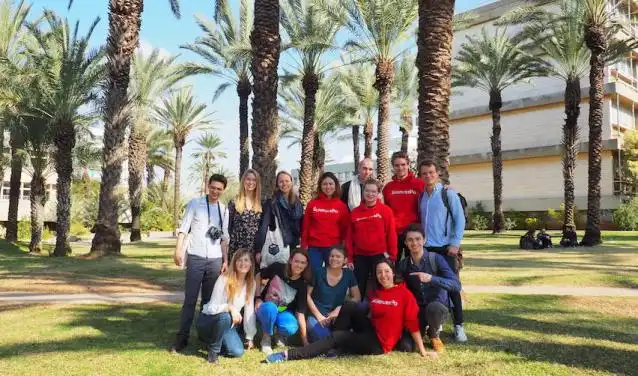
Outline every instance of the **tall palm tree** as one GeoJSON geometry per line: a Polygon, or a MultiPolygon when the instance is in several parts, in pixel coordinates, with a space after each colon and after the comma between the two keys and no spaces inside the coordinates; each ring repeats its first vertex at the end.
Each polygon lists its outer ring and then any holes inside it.
{"type": "Polygon", "coordinates": [[[395,82],[396,94],[395,101],[400,110],[399,114],[400,120],[399,129],[402,135],[401,146],[401,151],[407,153],[409,136],[413,129],[414,108],[417,97],[418,91],[417,72],[414,68],[415,56],[406,56],[399,63],[395,64],[396,76],[395,82]]]}
{"type": "Polygon", "coordinates": [[[10,178],[10,189],[8,213],[7,220],[6,233],[5,237],[7,241],[12,242],[17,241],[18,210],[19,202],[21,195],[21,177],[23,169],[25,140],[25,133],[23,120],[19,116],[5,117],[10,131],[10,140],[11,156],[10,165],[11,169],[10,178]]]}
{"type": "MultiPolygon", "coordinates": [[[[205,104],[196,103],[191,91],[188,87],[172,94],[168,97],[162,99],[161,104],[156,110],[155,116],[158,122],[162,125],[172,134],[175,150],[175,157],[174,168],[175,172],[174,193],[174,202],[180,203],[181,166],[182,160],[183,148],[191,132],[204,129],[211,124],[210,114],[205,112],[207,108],[205,104]]],[[[176,230],[178,221],[178,213],[176,205],[173,213],[174,225],[174,235],[176,230]]]]}
{"type": "Polygon", "coordinates": [[[170,133],[164,130],[154,130],[147,134],[147,138],[146,142],[147,148],[146,164],[147,174],[147,186],[150,186],[155,180],[155,166],[169,172],[173,170],[173,158],[171,155],[171,151],[173,147],[173,142],[170,133]]]}
{"type": "MultiPolygon", "coordinates": [[[[133,55],[139,44],[139,37],[143,7],[143,0],[109,0],[109,29],[106,46],[107,64],[106,62],[107,78],[105,85],[104,112],[104,139],[103,158],[98,215],[95,227],[96,232],[92,242],[91,253],[96,255],[111,254],[119,254],[121,249],[120,235],[118,223],[118,204],[113,199],[116,188],[120,182],[122,168],[126,155],[124,138],[131,121],[131,111],[129,99],[127,92],[129,84],[131,62],[133,55]]],[[[180,13],[178,0],[169,0],[172,12],[179,18],[180,13]]]]}
{"type": "Polygon", "coordinates": [[[175,64],[176,56],[164,58],[158,49],[154,49],[147,57],[139,51],[133,60],[129,95],[132,106],[132,118],[131,129],[129,133],[129,144],[128,167],[129,171],[128,184],[132,224],[130,239],[132,242],[141,240],[141,213],[143,181],[147,160],[147,138],[152,129],[152,115],[155,104],[160,97],[188,75],[180,65],[175,64]]]}
{"type": "Polygon", "coordinates": [[[213,98],[213,102],[229,87],[234,85],[239,99],[239,130],[240,162],[239,177],[249,167],[248,120],[248,100],[252,90],[250,69],[251,55],[250,33],[253,22],[253,0],[241,0],[239,6],[239,21],[234,16],[228,0],[215,0],[216,7],[214,23],[202,18],[196,17],[196,21],[204,35],[196,39],[194,44],[188,44],[180,47],[196,53],[206,61],[206,65],[191,63],[188,68],[191,72],[209,74],[225,80],[215,91],[213,98]]]}
{"type": "Polygon", "coordinates": [[[203,133],[196,141],[197,147],[191,155],[192,158],[196,160],[201,160],[203,168],[200,177],[201,195],[206,194],[206,187],[210,173],[217,164],[218,160],[227,157],[226,153],[219,150],[222,144],[221,138],[217,135],[210,133],[203,133]]]}
{"type": "Polygon", "coordinates": [[[274,190],[276,167],[276,159],[278,152],[279,125],[277,108],[278,66],[281,48],[281,40],[279,32],[279,0],[255,0],[254,7],[254,21],[251,36],[251,46],[253,53],[251,64],[251,71],[253,78],[253,87],[254,97],[252,107],[253,122],[252,129],[252,144],[253,152],[252,167],[262,174],[262,196],[267,197],[272,195],[274,190]]]}
{"type": "Polygon", "coordinates": [[[62,19],[50,11],[45,11],[43,17],[49,30],[44,31],[36,25],[29,26],[37,42],[38,50],[34,52],[37,67],[44,73],[39,83],[41,87],[41,100],[38,106],[41,113],[47,116],[50,123],[53,127],[53,140],[56,150],[54,156],[57,181],[56,242],[53,256],[66,256],[71,250],[67,237],[70,225],[71,191],[71,182],[73,171],[72,157],[76,141],[76,125],[88,115],[79,113],[80,108],[92,103],[97,99],[97,89],[104,76],[103,49],[89,50],[90,38],[100,18],[95,19],[84,36],[78,36],[79,23],[72,29],[66,19],[62,19]]]}
{"type": "Polygon", "coordinates": [[[452,73],[454,86],[464,86],[478,88],[489,94],[489,108],[492,113],[492,131],[491,140],[494,202],[493,223],[493,233],[500,233],[503,229],[503,221],[502,194],[503,188],[502,175],[503,163],[502,158],[500,112],[502,105],[502,90],[537,76],[541,76],[546,74],[545,64],[537,58],[523,51],[521,47],[523,42],[514,42],[511,37],[507,36],[504,28],[497,30],[493,36],[489,35],[484,27],[478,37],[467,36],[467,41],[462,44],[456,59],[458,63],[452,73]]]}
{"type": "MultiPolygon", "coordinates": [[[[297,58],[294,59],[296,72],[287,74],[286,81],[299,80],[304,93],[304,108],[303,127],[301,143],[301,155],[313,155],[315,142],[315,117],[317,94],[322,76],[326,68],[326,64],[323,58],[326,52],[335,49],[335,38],[340,26],[313,5],[312,0],[286,0],[281,2],[281,25],[285,31],[288,39],[284,46],[297,58]]],[[[300,158],[299,178],[300,182],[299,192],[302,203],[306,204],[312,197],[314,189],[312,160],[308,158],[300,158]]]]}
{"type": "Polygon", "coordinates": [[[452,49],[455,0],[419,0],[419,14],[417,44],[417,64],[419,79],[418,114],[418,162],[430,158],[434,158],[440,168],[441,178],[445,183],[449,183],[448,167],[449,143],[449,107],[451,90],[452,49]]]}

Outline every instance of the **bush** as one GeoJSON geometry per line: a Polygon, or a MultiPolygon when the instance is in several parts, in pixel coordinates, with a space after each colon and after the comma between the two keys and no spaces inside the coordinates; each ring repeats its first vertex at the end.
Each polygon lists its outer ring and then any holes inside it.
{"type": "Polygon", "coordinates": [[[89,234],[89,229],[88,229],[81,223],[76,221],[71,223],[69,231],[69,234],[72,235],[80,237],[89,234]]]}
{"type": "Polygon", "coordinates": [[[483,231],[488,229],[489,227],[489,220],[487,217],[480,215],[473,215],[471,219],[472,229],[478,231],[483,231]]]}
{"type": "Polygon", "coordinates": [[[638,230],[638,198],[633,198],[631,201],[621,204],[618,208],[613,215],[613,222],[619,229],[624,230],[638,230]]]}
{"type": "Polygon", "coordinates": [[[31,223],[29,219],[25,217],[18,222],[18,232],[17,234],[18,240],[26,241],[30,240],[31,236],[31,223]]]}
{"type": "Polygon", "coordinates": [[[540,222],[541,221],[537,218],[533,217],[529,217],[525,219],[525,223],[528,229],[530,230],[534,229],[534,230],[538,229],[540,222]]]}
{"type": "Polygon", "coordinates": [[[55,232],[51,231],[49,228],[45,227],[44,228],[42,234],[42,240],[45,241],[55,237],[55,232]]]}
{"type": "Polygon", "coordinates": [[[516,229],[517,223],[517,221],[516,220],[509,217],[506,217],[504,221],[504,228],[506,231],[510,231],[516,229]]]}

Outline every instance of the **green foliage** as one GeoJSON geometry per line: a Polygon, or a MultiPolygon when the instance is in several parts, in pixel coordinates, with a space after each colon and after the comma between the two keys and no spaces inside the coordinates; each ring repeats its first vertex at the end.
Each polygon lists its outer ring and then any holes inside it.
{"type": "Polygon", "coordinates": [[[529,217],[525,219],[525,223],[528,229],[538,229],[539,225],[542,222],[537,218],[533,217],[529,217]]]}
{"type": "Polygon", "coordinates": [[[625,230],[638,230],[638,198],[633,198],[631,201],[621,204],[618,208],[613,215],[613,221],[616,226],[620,229],[625,230]]]}
{"type": "Polygon", "coordinates": [[[483,231],[488,229],[489,227],[489,219],[482,215],[480,215],[476,214],[478,215],[473,215],[471,221],[472,229],[478,231],[483,231]]]}
{"type": "Polygon", "coordinates": [[[18,240],[25,241],[26,241],[30,240],[31,234],[31,223],[28,217],[24,217],[18,221],[18,230],[17,237],[18,235],[18,240]]]}
{"type": "Polygon", "coordinates": [[[81,237],[89,234],[90,232],[88,228],[83,225],[83,223],[75,221],[71,223],[69,231],[70,234],[76,236],[81,237]]]}
{"type": "Polygon", "coordinates": [[[89,179],[80,179],[72,181],[71,192],[71,223],[80,223],[83,227],[90,228],[97,218],[99,203],[99,199],[100,183],[89,179]]]}
{"type": "MultiPolygon", "coordinates": [[[[157,231],[171,231],[173,228],[173,220],[172,216],[173,210],[173,187],[171,186],[164,192],[160,184],[152,184],[146,188],[142,202],[141,212],[141,228],[142,232],[157,231]]],[[[181,217],[185,206],[181,203],[178,212],[181,217]]]]}
{"type": "Polygon", "coordinates": [[[42,233],[42,240],[45,241],[53,238],[54,236],[55,238],[55,232],[51,230],[45,226],[42,233]]]}
{"type": "Polygon", "coordinates": [[[504,228],[506,231],[510,231],[516,229],[517,225],[517,221],[514,219],[509,217],[505,217],[504,224],[504,228]]]}

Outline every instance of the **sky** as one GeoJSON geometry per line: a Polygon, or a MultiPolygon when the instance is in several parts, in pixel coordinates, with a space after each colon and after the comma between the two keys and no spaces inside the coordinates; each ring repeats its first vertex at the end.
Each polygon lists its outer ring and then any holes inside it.
{"type": "MultiPolygon", "coordinates": [[[[181,19],[176,19],[170,10],[169,0],[145,0],[142,18],[140,45],[144,51],[150,51],[154,48],[160,49],[168,55],[179,54],[178,61],[201,61],[194,53],[180,49],[180,45],[192,42],[200,35],[200,31],[194,20],[195,15],[212,18],[214,0],[181,0],[181,19]]],[[[216,132],[223,140],[222,150],[229,156],[220,162],[225,169],[234,172],[238,171],[239,159],[238,100],[235,90],[229,88],[216,102],[211,104],[212,95],[215,89],[222,81],[218,79],[205,76],[197,76],[187,80],[199,102],[208,104],[212,117],[216,123],[216,132]]],[[[81,30],[85,31],[96,16],[102,18],[92,35],[92,43],[96,46],[105,43],[108,27],[108,0],[75,0],[71,10],[67,11],[68,0],[31,0],[33,17],[40,14],[43,8],[53,9],[61,15],[66,15],[72,23],[79,20],[81,30]]],[[[186,195],[197,194],[198,183],[189,180],[189,166],[192,162],[190,155],[195,148],[194,141],[186,144],[182,169],[183,189],[186,195]]],[[[287,148],[287,143],[283,140],[279,145],[279,167],[288,170],[298,168],[299,148],[287,148]]],[[[351,141],[335,141],[330,144],[327,151],[333,161],[340,161],[339,150],[351,150],[351,141]]],[[[492,2],[495,0],[456,0],[456,11],[461,12],[492,2]]],[[[391,137],[400,137],[398,127],[394,126],[391,130],[391,137]]],[[[189,139],[194,140],[199,136],[194,133],[189,139]]],[[[283,63],[286,63],[286,56],[282,56],[283,63]]],[[[249,121],[252,114],[249,109],[249,121]]]]}

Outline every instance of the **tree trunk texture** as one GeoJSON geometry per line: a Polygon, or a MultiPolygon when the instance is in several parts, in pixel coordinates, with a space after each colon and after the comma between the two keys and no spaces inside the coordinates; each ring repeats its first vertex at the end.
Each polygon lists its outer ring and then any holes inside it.
{"type": "Polygon", "coordinates": [[[5,146],[4,148],[5,137],[6,123],[0,123],[0,179],[2,179],[1,183],[4,183],[4,174],[5,168],[7,165],[7,160],[5,157],[5,146]]]}
{"type": "Polygon", "coordinates": [[[175,145],[176,150],[175,159],[175,163],[174,170],[175,168],[174,183],[174,193],[173,216],[173,236],[177,236],[177,232],[179,217],[179,211],[181,176],[181,168],[183,148],[183,143],[175,145]]]}
{"type": "Polygon", "coordinates": [[[304,158],[304,156],[314,155],[314,148],[316,143],[315,138],[316,133],[315,124],[316,96],[319,86],[319,79],[317,75],[313,73],[306,73],[302,79],[302,85],[304,92],[304,115],[301,145],[301,154],[299,175],[300,183],[299,193],[301,202],[304,206],[309,202],[312,197],[313,189],[316,181],[313,175],[313,161],[308,158],[304,158]]]}
{"type": "Polygon", "coordinates": [[[170,177],[171,171],[167,169],[164,169],[163,173],[162,186],[162,203],[161,201],[162,206],[164,205],[166,196],[168,192],[168,186],[170,182],[170,177]]]}
{"type": "Polygon", "coordinates": [[[563,156],[562,160],[563,166],[564,188],[564,216],[563,221],[564,225],[571,226],[575,229],[575,187],[574,178],[577,158],[579,150],[578,137],[578,120],[580,113],[581,91],[579,78],[566,81],[565,96],[565,110],[566,118],[563,127],[563,156]]]}
{"type": "Polygon", "coordinates": [[[381,61],[377,63],[376,72],[376,78],[374,86],[379,91],[379,107],[378,116],[377,139],[377,178],[383,183],[387,182],[391,177],[389,155],[389,136],[391,93],[394,76],[394,68],[391,61],[381,61]]]}
{"type": "Polygon", "coordinates": [[[412,114],[406,112],[401,115],[401,119],[402,123],[399,128],[402,135],[401,142],[401,151],[407,154],[408,150],[409,137],[413,127],[412,114]]]}
{"type": "Polygon", "coordinates": [[[364,126],[364,158],[372,158],[372,150],[373,130],[373,124],[372,119],[368,118],[364,126]]]}
{"type": "Polygon", "coordinates": [[[103,163],[99,201],[98,215],[95,228],[96,232],[92,242],[91,253],[99,256],[109,254],[120,254],[121,250],[120,233],[118,223],[118,205],[115,190],[120,182],[122,166],[126,157],[125,138],[126,131],[131,121],[131,115],[127,92],[130,78],[130,71],[131,59],[139,43],[139,36],[143,6],[143,0],[110,0],[109,5],[109,31],[106,47],[107,61],[106,65],[107,75],[105,86],[103,163]]]}
{"type": "Polygon", "coordinates": [[[251,43],[253,55],[251,66],[251,70],[253,77],[253,89],[254,95],[252,108],[253,112],[252,137],[253,158],[252,163],[253,168],[262,174],[262,197],[271,197],[274,191],[277,163],[279,132],[277,101],[278,73],[277,71],[281,47],[281,41],[279,31],[279,17],[280,9],[278,0],[256,0],[254,4],[254,26],[251,35],[251,43]]]}
{"type": "Polygon", "coordinates": [[[585,37],[586,43],[591,52],[590,65],[589,126],[588,174],[588,194],[586,231],[581,244],[587,246],[594,246],[601,243],[600,220],[601,159],[602,143],[603,104],[604,94],[604,55],[606,48],[606,35],[603,27],[596,27],[590,26],[585,28],[585,37]]]}
{"type": "Polygon", "coordinates": [[[316,183],[324,172],[325,162],[325,156],[326,158],[325,150],[319,139],[318,133],[315,133],[314,138],[314,145],[312,157],[312,168],[313,172],[312,178],[316,183]]]}
{"type": "Polygon", "coordinates": [[[11,155],[10,195],[5,239],[9,242],[13,242],[17,241],[18,229],[18,210],[21,193],[21,178],[23,167],[23,160],[19,153],[19,150],[23,149],[25,144],[24,136],[20,129],[16,129],[11,132],[10,139],[11,155]]]}
{"type": "Polygon", "coordinates": [[[502,233],[504,220],[502,199],[503,185],[502,173],[503,169],[501,138],[501,126],[500,122],[501,118],[502,97],[500,91],[491,91],[490,98],[489,108],[492,113],[492,120],[493,122],[491,140],[492,158],[493,182],[494,209],[493,216],[493,234],[502,233]]]}
{"type": "Polygon", "coordinates": [[[452,43],[453,39],[453,23],[455,0],[419,0],[419,25],[417,41],[418,52],[417,57],[417,64],[419,79],[418,121],[418,164],[425,159],[434,159],[440,169],[440,177],[445,184],[449,184],[448,161],[450,140],[449,133],[449,106],[451,91],[452,43]]]}
{"type": "Polygon", "coordinates": [[[68,241],[68,235],[70,227],[71,193],[71,185],[73,169],[72,157],[72,153],[76,140],[76,132],[73,124],[61,123],[56,125],[56,133],[54,139],[56,150],[54,158],[57,177],[57,196],[56,219],[56,243],[53,255],[58,257],[62,257],[71,253],[71,248],[68,241]]]}
{"type": "Polygon", "coordinates": [[[240,129],[239,133],[240,151],[240,164],[239,177],[241,178],[246,170],[249,168],[249,160],[250,156],[249,147],[249,136],[248,113],[248,99],[251,93],[251,86],[250,81],[240,81],[237,86],[237,91],[239,98],[239,111],[240,129]]]}
{"type": "Polygon", "coordinates": [[[129,196],[131,211],[132,224],[131,229],[130,242],[141,241],[141,213],[144,173],[146,166],[147,150],[146,135],[141,133],[132,128],[129,138],[129,144],[128,167],[129,171],[128,184],[129,196]]]}
{"type": "Polygon", "coordinates": [[[46,193],[44,179],[42,175],[42,171],[34,171],[31,182],[30,199],[30,204],[31,238],[29,248],[30,253],[41,253],[42,234],[44,226],[44,209],[46,201],[46,193]]]}
{"type": "Polygon", "coordinates": [[[354,125],[356,126],[352,126],[352,134],[353,150],[353,154],[354,174],[357,174],[358,170],[358,164],[360,160],[360,153],[359,136],[360,130],[358,125],[354,125]]]}
{"type": "Polygon", "coordinates": [[[154,167],[156,167],[152,165],[147,163],[146,167],[147,177],[147,186],[149,186],[153,183],[154,183],[155,178],[155,174],[154,167]]]}

